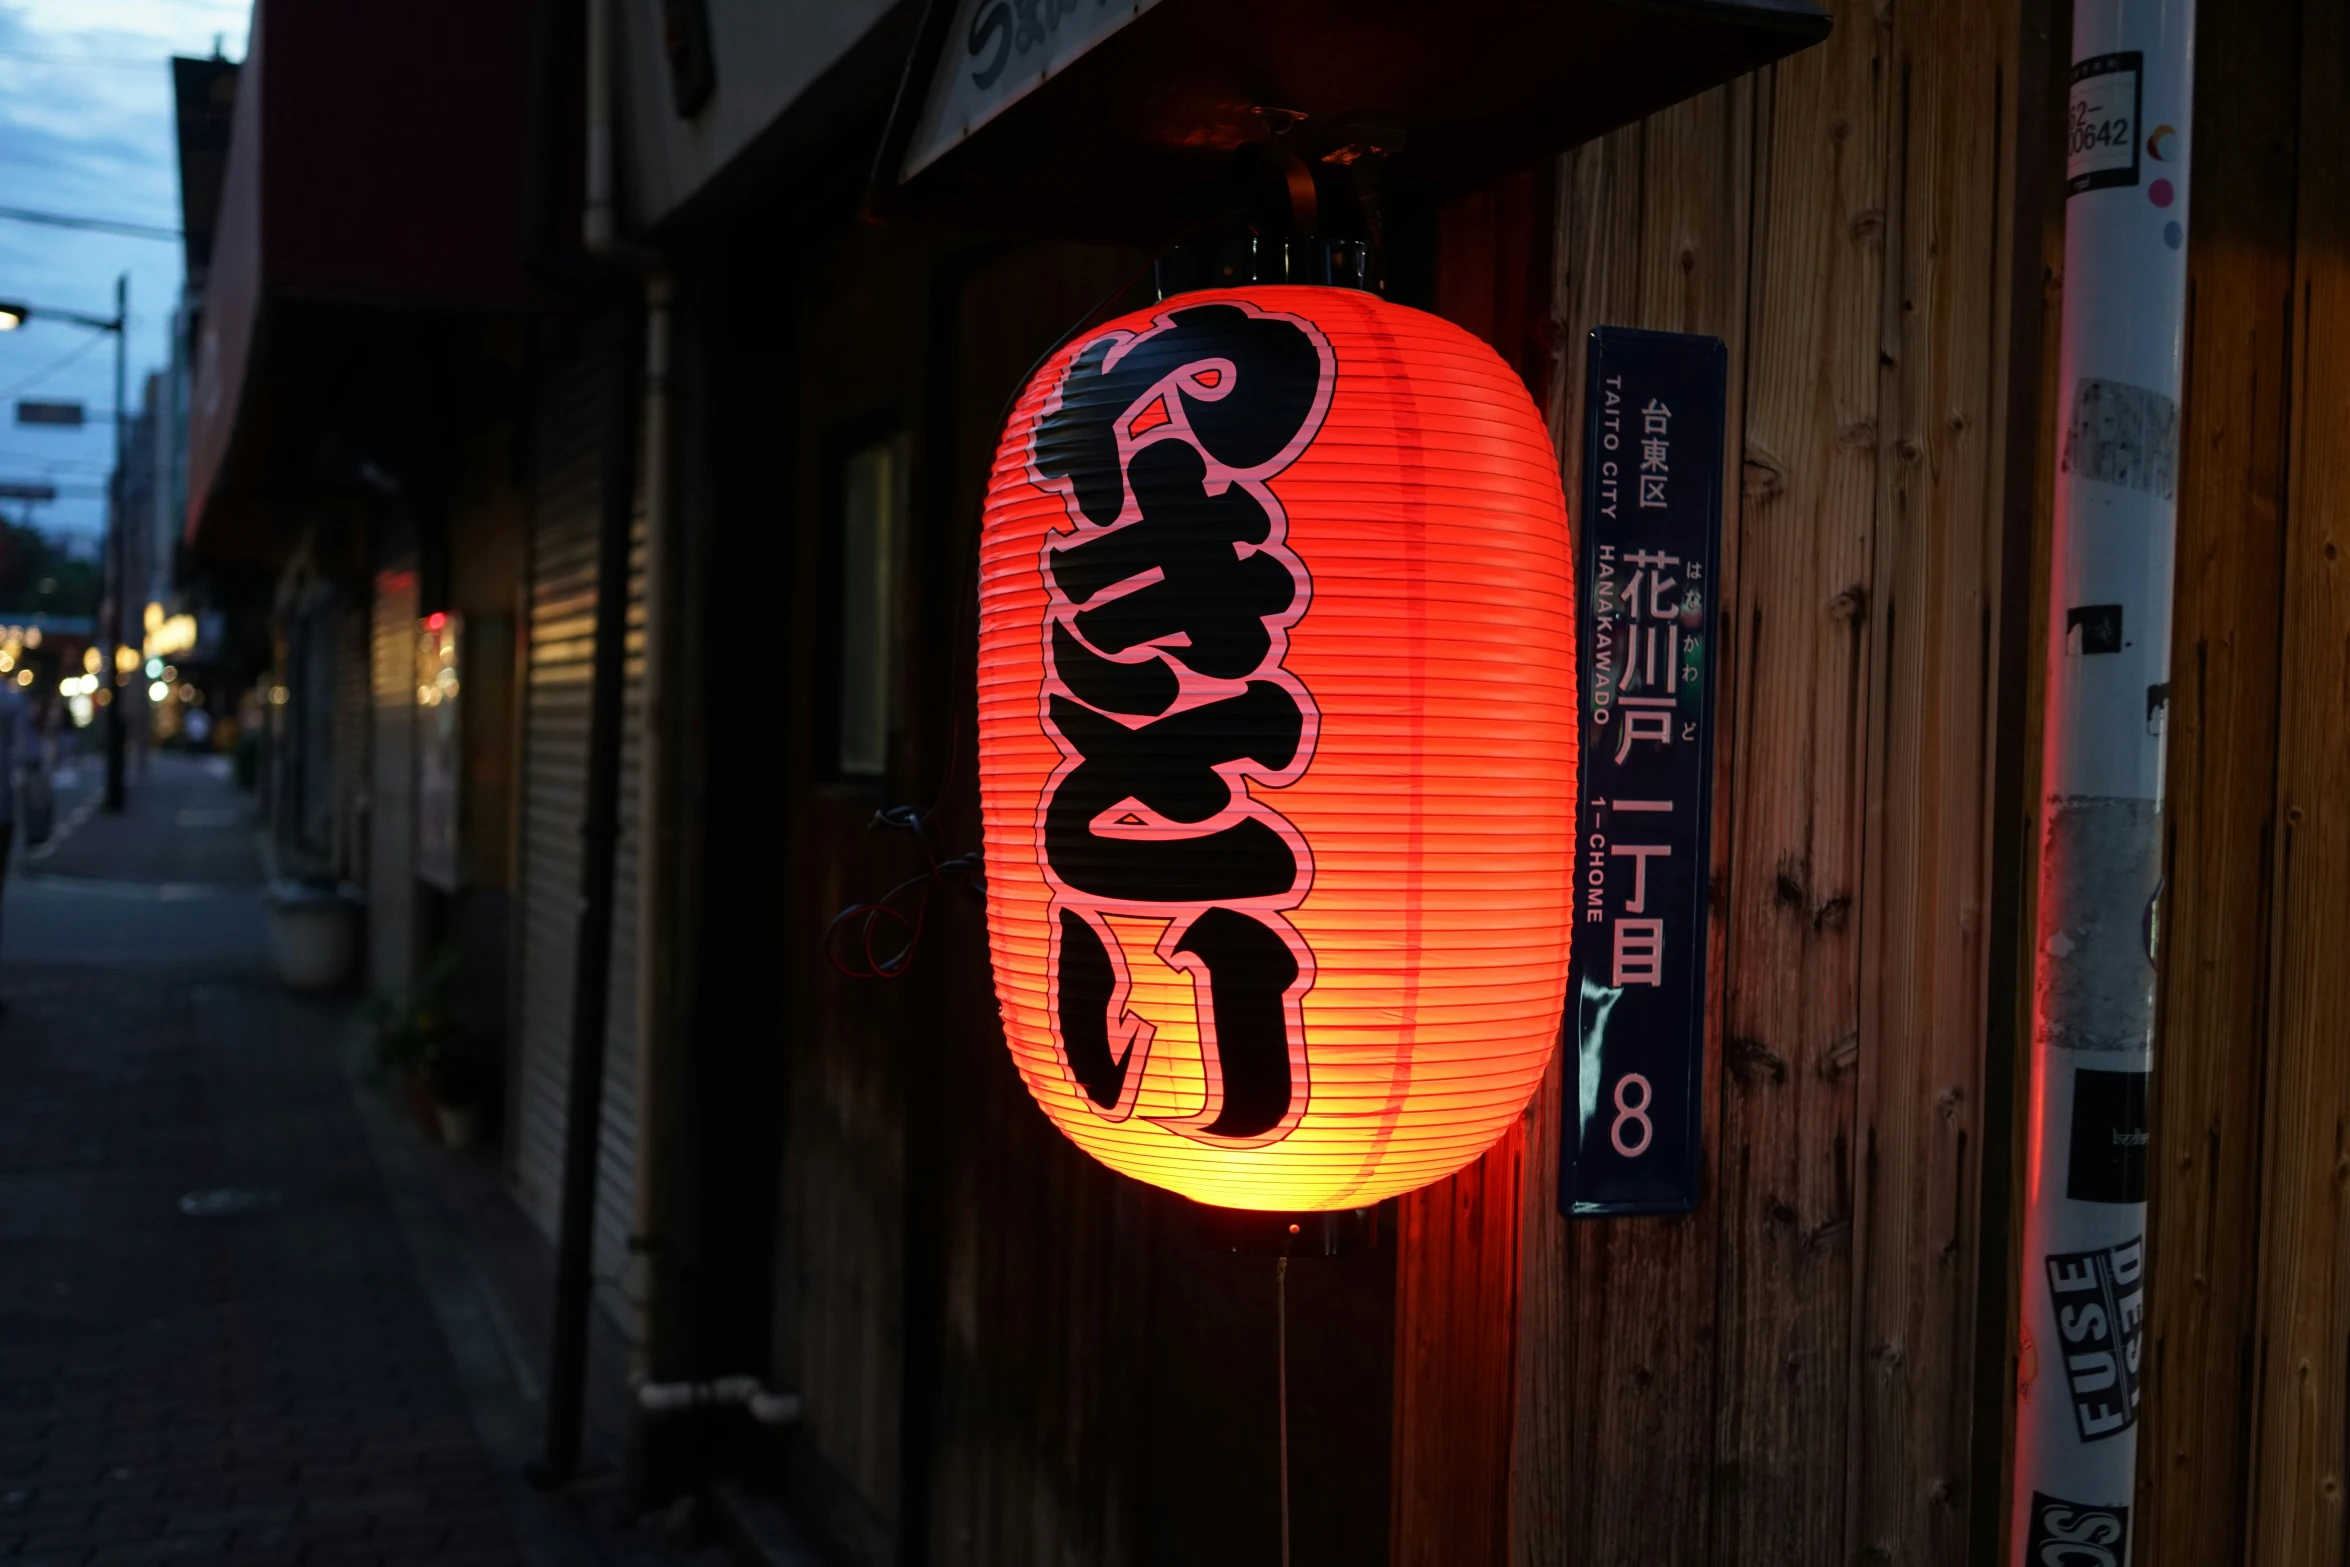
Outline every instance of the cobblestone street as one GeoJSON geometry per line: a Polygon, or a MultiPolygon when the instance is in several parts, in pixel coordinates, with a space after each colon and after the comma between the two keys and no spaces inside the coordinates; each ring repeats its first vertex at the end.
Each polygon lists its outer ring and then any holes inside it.
{"type": "Polygon", "coordinates": [[[0,962],[0,1306],[0,1561],[49,1564],[194,1560],[472,1564],[664,1558],[642,1534],[609,1551],[587,1538],[574,1508],[523,1492],[513,1463],[494,1460],[400,1210],[344,1064],[351,998],[299,999],[281,991],[265,964],[258,856],[247,807],[218,767],[166,758],[150,765],[127,816],[82,815],[61,795],[61,839],[12,876],[0,962]]]}

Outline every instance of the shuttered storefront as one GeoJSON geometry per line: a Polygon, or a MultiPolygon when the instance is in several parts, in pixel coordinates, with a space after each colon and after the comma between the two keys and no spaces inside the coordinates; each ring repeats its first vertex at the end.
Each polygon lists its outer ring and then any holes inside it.
{"type": "Polygon", "coordinates": [[[331,728],[334,829],[332,852],[335,874],[362,887],[366,884],[370,740],[373,707],[369,607],[347,596],[333,614],[333,716],[331,728]]]}
{"type": "Polygon", "coordinates": [[[414,875],[414,711],[418,577],[412,566],[376,573],[368,648],[373,716],[369,782],[368,839],[368,972],[371,989],[402,993],[415,976],[417,909],[414,875]]]}
{"type": "Polygon", "coordinates": [[[308,587],[288,638],[285,686],[288,698],[275,712],[280,740],[276,752],[273,815],[284,841],[299,855],[302,870],[327,869],[344,874],[342,827],[345,790],[339,785],[337,771],[341,661],[345,609],[330,587],[318,583],[308,587]]]}
{"type": "MultiPolygon", "coordinates": [[[[600,490],[600,453],[610,384],[606,356],[590,347],[548,383],[536,435],[521,817],[522,934],[517,1057],[509,1136],[512,1178],[524,1208],[550,1237],[560,1219],[588,743],[600,490]]],[[[614,1282],[626,1276],[636,1172],[635,916],[644,618],[640,529],[631,554],[619,845],[616,860],[604,1103],[598,1180],[594,1269],[606,1307],[623,1324],[630,1319],[614,1282]]]]}

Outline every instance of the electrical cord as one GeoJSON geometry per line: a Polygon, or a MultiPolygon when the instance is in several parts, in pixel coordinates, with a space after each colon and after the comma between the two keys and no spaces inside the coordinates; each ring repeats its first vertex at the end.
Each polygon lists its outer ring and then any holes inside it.
{"type": "Polygon", "coordinates": [[[929,812],[902,805],[877,810],[868,830],[894,829],[912,833],[926,860],[926,869],[896,885],[878,899],[851,905],[833,917],[823,940],[827,958],[843,976],[859,979],[896,979],[909,969],[924,929],[931,894],[939,885],[953,885],[977,898],[984,898],[985,886],[981,855],[976,851],[943,859],[937,851],[936,805],[929,812]],[[887,924],[902,930],[905,938],[895,952],[884,955],[876,951],[875,936],[887,924]],[[854,960],[844,961],[838,941],[844,928],[854,928],[859,935],[854,960]],[[897,904],[909,891],[916,894],[910,913],[897,904]]]}
{"type": "Polygon", "coordinates": [[[1291,1567],[1291,1516],[1289,1474],[1289,1418],[1287,1392],[1286,1277],[1289,1258],[1285,1253],[1276,1261],[1278,1483],[1280,1495],[1280,1567],[1291,1567]]]}

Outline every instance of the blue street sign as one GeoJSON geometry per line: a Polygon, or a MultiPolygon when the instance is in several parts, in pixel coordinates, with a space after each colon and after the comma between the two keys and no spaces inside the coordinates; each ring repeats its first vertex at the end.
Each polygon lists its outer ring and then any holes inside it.
{"type": "Polygon", "coordinates": [[[1696,1206],[1700,1186],[1713,729],[1721,621],[1718,576],[1727,357],[1722,341],[1709,337],[1604,327],[1589,334],[1580,544],[1582,708],[1574,920],[1560,1206],[1574,1216],[1685,1212],[1696,1206]]]}

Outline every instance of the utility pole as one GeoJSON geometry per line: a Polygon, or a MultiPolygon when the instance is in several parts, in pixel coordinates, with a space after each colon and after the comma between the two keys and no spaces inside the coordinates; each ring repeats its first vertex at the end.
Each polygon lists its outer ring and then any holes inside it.
{"type": "Polygon", "coordinates": [[[126,807],[124,779],[127,742],[127,724],[119,651],[124,639],[125,597],[128,591],[124,520],[125,494],[127,347],[127,272],[118,276],[113,330],[116,344],[114,388],[115,460],[110,493],[107,577],[110,590],[101,628],[104,644],[102,677],[108,694],[104,807],[109,814],[120,814],[126,807]]]}
{"type": "Polygon", "coordinates": [[[2158,1368],[2145,1347],[2146,1187],[2162,846],[2162,793],[2170,679],[2179,415],[2182,381],[2196,0],[2082,0],[2074,6],[2065,176],[2067,185],[2054,537],[2043,653],[2047,677],[2036,925],[2010,1562],[2128,1561],[2139,1470],[2136,1427],[2141,1380],[2158,1368]]]}
{"type": "Polygon", "coordinates": [[[114,389],[115,460],[108,490],[107,538],[96,640],[103,658],[103,701],[106,708],[106,775],[103,804],[108,813],[120,813],[125,807],[124,770],[127,746],[127,720],[123,710],[123,684],[119,656],[124,634],[124,596],[128,591],[125,523],[128,272],[118,275],[115,312],[112,319],[0,299],[0,329],[11,329],[36,316],[69,322],[84,329],[112,333],[116,341],[114,389]]]}

